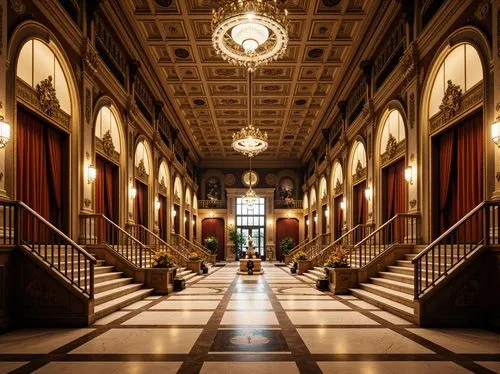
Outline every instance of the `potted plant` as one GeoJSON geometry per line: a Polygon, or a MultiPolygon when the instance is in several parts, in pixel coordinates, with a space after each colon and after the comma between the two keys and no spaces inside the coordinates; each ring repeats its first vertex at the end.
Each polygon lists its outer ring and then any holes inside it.
{"type": "Polygon", "coordinates": [[[295,247],[295,239],[291,237],[288,236],[284,238],[280,241],[279,247],[283,257],[283,261],[285,256],[289,255],[290,250],[295,247]]]}
{"type": "Polygon", "coordinates": [[[336,245],[333,249],[332,253],[325,264],[324,263],[325,271],[328,275],[328,268],[349,268],[350,266],[348,262],[348,251],[340,245],[336,245]]]}
{"type": "Polygon", "coordinates": [[[200,255],[196,252],[192,251],[188,257],[187,265],[187,269],[198,274],[200,274],[202,270],[201,269],[202,259],[200,255]]]}
{"type": "Polygon", "coordinates": [[[154,289],[154,293],[159,294],[167,294],[173,291],[173,281],[176,271],[176,266],[172,259],[167,252],[163,250],[159,250],[153,255],[152,262],[152,267],[145,270],[145,285],[154,289]]]}
{"type": "Polygon", "coordinates": [[[359,283],[358,274],[358,270],[355,268],[351,269],[348,260],[348,250],[338,244],[333,250],[330,256],[324,265],[326,274],[328,277],[330,291],[336,294],[343,294],[347,293],[349,288],[355,287],[359,283]]]}
{"type": "Polygon", "coordinates": [[[218,246],[219,246],[217,238],[213,236],[209,236],[204,239],[204,246],[210,251],[211,255],[211,261],[214,265],[216,261],[216,254],[218,250],[218,246]]]}
{"type": "Polygon", "coordinates": [[[233,225],[230,225],[228,229],[229,239],[233,242],[233,246],[232,251],[236,261],[238,261],[240,257],[241,259],[241,254],[243,246],[243,238],[237,230],[233,225]]]}
{"type": "Polygon", "coordinates": [[[302,274],[311,268],[311,262],[308,258],[307,254],[303,251],[298,251],[295,257],[295,261],[297,264],[297,274],[302,274]]]}

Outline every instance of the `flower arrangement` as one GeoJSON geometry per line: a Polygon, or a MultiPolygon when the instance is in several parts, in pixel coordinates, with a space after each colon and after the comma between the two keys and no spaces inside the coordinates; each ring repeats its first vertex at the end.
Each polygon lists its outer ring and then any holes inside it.
{"type": "Polygon", "coordinates": [[[155,268],[168,268],[175,267],[175,265],[171,258],[167,253],[168,252],[164,251],[160,250],[160,251],[156,252],[153,257],[153,262],[152,267],[155,268]]]}
{"type": "Polygon", "coordinates": [[[202,259],[198,254],[198,253],[194,252],[194,251],[190,253],[188,259],[192,261],[197,261],[202,259]]]}
{"type": "Polygon", "coordinates": [[[302,250],[297,252],[294,258],[294,261],[303,260],[308,260],[308,258],[307,254],[303,251],[302,250]]]}
{"type": "Polygon", "coordinates": [[[333,252],[332,253],[325,264],[324,263],[324,267],[337,268],[346,268],[350,267],[350,266],[348,262],[348,251],[343,247],[339,245],[338,245],[333,248],[333,252]]]}

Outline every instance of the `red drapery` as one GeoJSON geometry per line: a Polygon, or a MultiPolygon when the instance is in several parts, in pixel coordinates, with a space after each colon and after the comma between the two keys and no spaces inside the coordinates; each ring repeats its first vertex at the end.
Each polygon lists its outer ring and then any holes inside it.
{"type": "Polygon", "coordinates": [[[191,222],[190,221],[190,212],[186,210],[185,209],[185,213],[184,218],[185,216],[184,223],[184,227],[185,225],[184,232],[184,237],[190,240],[190,230],[189,230],[191,222]]]}
{"type": "MultiPolygon", "coordinates": [[[[468,213],[484,199],[483,192],[483,120],[482,111],[479,111],[442,135],[438,139],[439,168],[439,182],[440,234],[448,228],[468,213]]],[[[473,222],[473,230],[463,234],[462,240],[475,240],[482,228],[482,223],[479,218],[473,222]]]]}
{"type": "MultiPolygon", "coordinates": [[[[406,213],[406,183],[404,175],[405,169],[405,160],[404,158],[390,165],[383,170],[384,179],[383,183],[385,187],[386,206],[384,214],[384,220],[387,221],[399,213],[406,213]]],[[[398,237],[397,239],[401,242],[403,240],[405,233],[404,234],[405,225],[401,225],[399,221],[395,222],[394,233],[397,233],[398,237]]],[[[394,236],[390,226],[387,233],[391,237],[386,239],[391,242],[394,238],[394,236]]]]}
{"type": "Polygon", "coordinates": [[[39,119],[18,107],[17,116],[17,154],[18,158],[17,173],[17,198],[30,206],[42,216],[59,228],[65,231],[65,221],[63,211],[63,156],[62,158],[64,137],[61,133],[40,121],[39,119]]]}
{"type": "Polygon", "coordinates": [[[305,226],[305,238],[308,239],[309,229],[309,227],[310,221],[308,225],[308,223],[309,219],[307,214],[304,218],[305,226]]]}
{"type": "Polygon", "coordinates": [[[137,192],[136,199],[135,220],[136,224],[142,225],[148,227],[147,221],[148,213],[147,207],[148,199],[147,191],[148,187],[144,184],[136,180],[136,188],[137,192]]]}
{"type": "Polygon", "coordinates": [[[280,248],[280,244],[282,240],[286,237],[292,237],[297,245],[299,242],[299,220],[292,218],[282,218],[277,220],[276,229],[276,259],[281,261],[282,255],[280,248]]]}
{"type": "Polygon", "coordinates": [[[334,198],[334,238],[335,240],[341,237],[342,236],[343,216],[343,211],[341,208],[341,202],[343,201],[343,197],[344,196],[340,195],[334,198]]]}
{"type": "MultiPolygon", "coordinates": [[[[95,191],[95,209],[96,213],[104,214],[107,217],[116,223],[118,214],[116,210],[116,205],[114,201],[116,193],[117,177],[118,179],[117,171],[117,167],[108,161],[100,157],[96,157],[96,169],[97,173],[94,185],[95,191]]],[[[109,234],[105,232],[107,227],[104,221],[102,221],[102,226],[97,228],[99,229],[98,236],[100,233],[102,241],[112,241],[111,232],[109,234]]]]}
{"type": "Polygon", "coordinates": [[[167,214],[167,200],[165,196],[161,195],[160,194],[159,201],[160,201],[159,218],[158,223],[159,221],[159,230],[160,238],[164,240],[168,239],[167,238],[167,229],[166,225],[167,219],[166,212],[167,214]]]}
{"type": "MultiPolygon", "coordinates": [[[[353,191],[354,213],[354,223],[353,227],[359,224],[365,224],[367,220],[367,203],[365,195],[366,181],[364,181],[354,186],[353,191]]],[[[356,235],[355,241],[358,242],[364,238],[358,231],[356,235]]]]}
{"type": "Polygon", "coordinates": [[[219,218],[210,218],[202,220],[202,243],[208,237],[213,236],[218,240],[217,260],[221,261],[224,260],[225,252],[225,246],[224,239],[225,235],[224,228],[224,220],[219,218]]]}

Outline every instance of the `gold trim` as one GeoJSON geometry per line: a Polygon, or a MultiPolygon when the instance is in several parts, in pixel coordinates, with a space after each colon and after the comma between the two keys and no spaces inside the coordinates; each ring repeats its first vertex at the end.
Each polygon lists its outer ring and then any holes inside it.
{"type": "Polygon", "coordinates": [[[459,85],[455,85],[451,80],[447,80],[447,88],[443,97],[441,105],[439,107],[443,115],[444,120],[447,121],[454,117],[460,109],[462,93],[462,90],[459,85]]]}
{"type": "Polygon", "coordinates": [[[59,101],[57,97],[55,88],[52,83],[53,79],[50,74],[48,77],[36,85],[36,90],[38,97],[40,105],[41,110],[48,115],[52,117],[56,115],[57,111],[60,109],[60,105],[59,101]]]}

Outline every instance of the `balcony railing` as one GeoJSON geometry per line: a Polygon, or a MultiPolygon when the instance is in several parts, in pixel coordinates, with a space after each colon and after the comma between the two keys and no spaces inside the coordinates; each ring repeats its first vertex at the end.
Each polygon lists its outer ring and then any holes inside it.
{"type": "Polygon", "coordinates": [[[277,209],[302,209],[303,207],[303,201],[301,200],[275,200],[274,203],[274,208],[277,209]]]}
{"type": "Polygon", "coordinates": [[[226,200],[198,200],[198,208],[201,209],[225,209],[227,208],[227,204],[226,200]]]}

